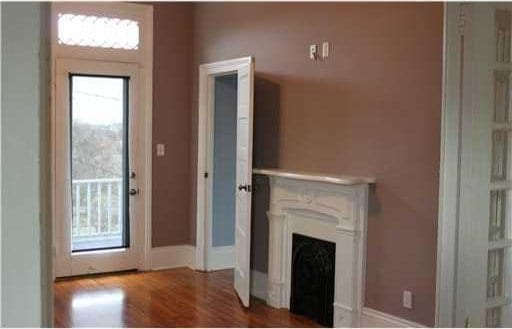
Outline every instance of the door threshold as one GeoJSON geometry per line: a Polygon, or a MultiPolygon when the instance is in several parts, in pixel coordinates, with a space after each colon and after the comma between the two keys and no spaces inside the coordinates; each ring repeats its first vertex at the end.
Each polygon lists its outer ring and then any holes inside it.
{"type": "Polygon", "coordinates": [[[89,279],[93,278],[97,278],[111,276],[119,276],[132,274],[139,273],[143,273],[137,269],[132,269],[130,270],[115,271],[109,272],[97,273],[83,274],[71,276],[64,277],[60,277],[55,279],[54,282],[58,282],[75,280],[89,278],[89,279]]]}

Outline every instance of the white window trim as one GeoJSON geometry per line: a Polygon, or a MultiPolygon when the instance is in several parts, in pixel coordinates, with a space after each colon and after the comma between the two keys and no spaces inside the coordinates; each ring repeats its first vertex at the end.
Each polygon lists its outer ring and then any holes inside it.
{"type": "MultiPolygon", "coordinates": [[[[144,239],[142,250],[140,270],[147,270],[151,268],[151,233],[152,149],[152,122],[153,78],[153,5],[122,3],[70,3],[52,3],[51,8],[51,81],[52,88],[51,103],[51,149],[52,161],[51,165],[52,171],[52,212],[54,236],[53,249],[55,251],[55,238],[56,218],[55,214],[57,209],[55,196],[56,182],[55,158],[56,154],[55,125],[56,108],[55,93],[56,59],[77,59],[106,61],[138,64],[141,89],[140,93],[143,115],[143,131],[140,135],[144,140],[142,154],[144,155],[142,180],[139,184],[144,205],[143,214],[144,239]],[[57,16],[59,12],[67,12],[79,14],[115,17],[138,20],[140,31],[139,47],[135,50],[115,49],[64,45],[58,43],[57,24],[57,16]]],[[[53,275],[55,279],[55,268],[52,264],[53,275]]]]}

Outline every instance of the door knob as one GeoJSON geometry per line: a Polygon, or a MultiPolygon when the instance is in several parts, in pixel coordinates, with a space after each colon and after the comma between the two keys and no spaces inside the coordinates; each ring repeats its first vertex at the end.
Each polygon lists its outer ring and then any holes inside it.
{"type": "Polygon", "coordinates": [[[139,193],[139,191],[140,190],[136,189],[133,188],[129,190],[129,195],[133,196],[139,193]]]}

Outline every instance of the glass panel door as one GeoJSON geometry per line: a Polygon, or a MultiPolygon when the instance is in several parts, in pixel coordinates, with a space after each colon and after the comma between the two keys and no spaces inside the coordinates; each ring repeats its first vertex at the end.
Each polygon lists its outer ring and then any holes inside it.
{"type": "Polygon", "coordinates": [[[487,286],[485,326],[490,327],[501,327],[504,323],[504,315],[508,314],[510,309],[510,290],[508,282],[510,278],[507,273],[509,250],[511,244],[510,233],[509,194],[511,188],[510,173],[510,114],[510,85],[511,13],[510,9],[494,9],[494,24],[495,42],[496,56],[491,68],[494,80],[492,93],[494,100],[493,104],[489,107],[492,111],[491,131],[492,135],[491,158],[490,203],[489,229],[487,259],[487,286]]]}
{"type": "Polygon", "coordinates": [[[455,326],[486,327],[509,327],[512,323],[512,211],[512,118],[511,114],[512,62],[512,5],[505,3],[473,3],[461,8],[468,18],[460,30],[461,64],[460,126],[460,179],[457,192],[459,198],[457,244],[458,242],[455,320],[455,326]]]}
{"type": "Polygon", "coordinates": [[[71,252],[78,252],[129,247],[130,242],[128,182],[128,126],[129,100],[128,93],[129,77],[92,75],[69,74],[70,98],[71,172],[72,220],[71,230],[71,252]]]}

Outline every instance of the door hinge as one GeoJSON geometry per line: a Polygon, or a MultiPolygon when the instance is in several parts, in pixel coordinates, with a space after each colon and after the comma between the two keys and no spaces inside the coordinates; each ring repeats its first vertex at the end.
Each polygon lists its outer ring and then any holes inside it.
{"type": "Polygon", "coordinates": [[[204,178],[208,178],[209,175],[208,172],[204,172],[204,178]]]}

